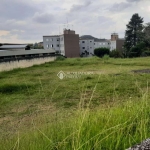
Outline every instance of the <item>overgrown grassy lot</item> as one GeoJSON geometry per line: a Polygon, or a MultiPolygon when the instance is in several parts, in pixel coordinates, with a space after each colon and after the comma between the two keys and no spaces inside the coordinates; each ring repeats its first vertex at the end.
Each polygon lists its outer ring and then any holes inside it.
{"type": "Polygon", "coordinates": [[[149,137],[150,137],[150,96],[149,92],[150,80],[150,73],[134,73],[133,70],[150,69],[150,58],[118,59],[92,57],[94,58],[80,58],[59,60],[41,65],[36,65],[30,68],[16,69],[6,72],[0,72],[0,150],[83,150],[123,150],[149,137]],[[80,76],[80,78],[65,78],[61,81],[57,76],[58,71],[63,71],[64,73],[73,72],[91,72],[91,75],[87,74],[80,76]]]}

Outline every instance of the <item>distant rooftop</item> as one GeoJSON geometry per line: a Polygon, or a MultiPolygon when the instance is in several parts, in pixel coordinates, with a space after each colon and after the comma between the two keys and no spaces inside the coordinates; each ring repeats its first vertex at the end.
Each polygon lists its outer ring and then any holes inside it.
{"type": "Polygon", "coordinates": [[[42,36],[45,37],[59,37],[61,35],[44,35],[46,36],[42,36]]]}
{"type": "Polygon", "coordinates": [[[109,41],[106,39],[99,39],[94,37],[90,35],[84,35],[80,37],[80,40],[92,39],[90,40],[94,39],[95,42],[100,42],[109,41]]]}
{"type": "Polygon", "coordinates": [[[81,38],[79,39],[84,39],[82,40],[87,39],[94,39],[96,38],[90,35],[84,35],[79,37],[81,38]]]}

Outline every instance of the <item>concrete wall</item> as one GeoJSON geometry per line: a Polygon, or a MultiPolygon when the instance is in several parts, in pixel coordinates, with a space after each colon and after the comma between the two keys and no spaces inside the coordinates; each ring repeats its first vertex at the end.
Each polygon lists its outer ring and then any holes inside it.
{"type": "Polygon", "coordinates": [[[29,60],[12,61],[8,62],[4,62],[0,63],[0,72],[3,71],[14,70],[12,69],[19,68],[24,68],[29,67],[34,65],[38,65],[42,64],[46,62],[50,62],[55,60],[57,58],[53,57],[48,57],[44,58],[37,58],[29,60]]]}

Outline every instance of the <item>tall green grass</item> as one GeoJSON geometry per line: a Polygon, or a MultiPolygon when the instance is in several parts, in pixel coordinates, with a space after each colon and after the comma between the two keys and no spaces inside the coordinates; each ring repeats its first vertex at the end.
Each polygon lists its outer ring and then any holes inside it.
{"type": "Polygon", "coordinates": [[[150,58],[128,59],[115,59],[109,58],[105,63],[103,58],[95,58],[72,59],[58,60],[54,62],[46,63],[40,66],[36,65],[32,67],[23,69],[17,69],[10,71],[0,73],[0,127],[0,150],[43,150],[47,149],[54,150],[123,150],[149,137],[150,137],[150,103],[149,86],[150,74],[133,74],[132,70],[148,68],[150,58]],[[93,71],[95,75],[89,76],[84,76],[78,79],[67,79],[61,80],[57,77],[57,73],[61,70],[65,72],[70,71],[93,71]]]}
{"type": "Polygon", "coordinates": [[[45,117],[40,118],[39,121],[41,125],[37,126],[33,118],[32,122],[32,126],[30,130],[26,130],[26,133],[18,130],[18,133],[10,138],[11,137],[6,137],[0,140],[1,149],[11,149],[28,150],[26,149],[35,150],[43,150],[47,149],[54,150],[103,150],[123,150],[149,137],[150,123],[149,116],[150,118],[150,103],[146,94],[140,99],[134,99],[134,101],[128,100],[124,103],[119,104],[117,103],[111,108],[109,104],[104,107],[99,107],[96,109],[92,110],[88,108],[84,109],[80,107],[69,115],[64,112],[64,114],[58,113],[45,117]]]}

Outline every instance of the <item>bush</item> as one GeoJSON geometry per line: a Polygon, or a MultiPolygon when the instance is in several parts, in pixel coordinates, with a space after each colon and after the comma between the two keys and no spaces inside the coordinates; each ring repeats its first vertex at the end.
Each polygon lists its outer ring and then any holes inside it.
{"type": "Polygon", "coordinates": [[[66,59],[64,56],[57,56],[56,59],[56,61],[62,61],[66,59]]]}
{"type": "Polygon", "coordinates": [[[110,50],[107,48],[97,48],[94,50],[94,54],[99,57],[103,57],[105,55],[109,55],[110,50]]]}
{"type": "Polygon", "coordinates": [[[115,49],[111,51],[110,52],[109,56],[111,57],[118,58],[122,58],[123,56],[123,54],[118,50],[115,49]]]}
{"type": "Polygon", "coordinates": [[[145,43],[143,42],[141,42],[136,45],[137,46],[132,47],[129,53],[129,57],[138,57],[143,55],[144,50],[146,47],[145,43]]]}

